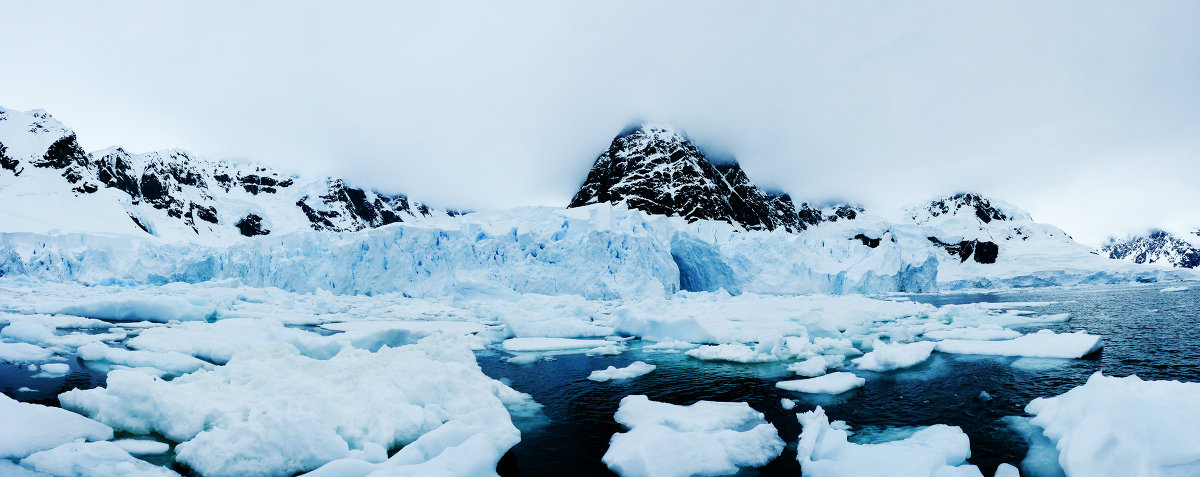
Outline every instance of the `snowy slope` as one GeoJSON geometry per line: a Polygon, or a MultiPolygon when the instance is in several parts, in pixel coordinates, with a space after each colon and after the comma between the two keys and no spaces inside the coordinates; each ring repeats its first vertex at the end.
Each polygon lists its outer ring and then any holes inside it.
{"type": "Polygon", "coordinates": [[[207,160],[176,149],[134,155],[118,147],[87,154],[79,146],[74,132],[42,110],[22,112],[0,108],[0,230],[7,232],[55,233],[74,232],[154,236],[165,240],[220,243],[239,237],[310,230],[351,231],[450,213],[410,201],[403,195],[386,195],[346,185],[343,181],[330,178],[308,179],[282,173],[259,166],[207,160]]]}
{"type": "Polygon", "coordinates": [[[1200,229],[1190,234],[1178,236],[1162,230],[1154,230],[1143,236],[1134,236],[1121,240],[1110,238],[1108,242],[1100,248],[1100,253],[1111,258],[1139,264],[1157,264],[1183,268],[1195,268],[1200,267],[1200,229]]]}

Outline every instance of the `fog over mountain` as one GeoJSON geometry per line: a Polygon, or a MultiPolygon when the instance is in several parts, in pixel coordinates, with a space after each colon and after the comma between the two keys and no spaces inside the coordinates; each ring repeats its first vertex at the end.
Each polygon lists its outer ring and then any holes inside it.
{"type": "Polygon", "coordinates": [[[182,5],[130,1],[117,3],[14,4],[3,7],[6,26],[0,33],[0,105],[21,110],[43,108],[79,132],[79,142],[88,152],[119,144],[133,153],[176,147],[218,158],[242,158],[305,174],[335,176],[385,192],[408,193],[441,207],[480,210],[531,204],[567,205],[612,137],[633,121],[651,120],[684,130],[711,157],[732,156],[763,189],[785,190],[798,202],[851,201],[881,213],[956,192],[974,191],[1011,202],[1087,244],[1156,227],[1183,233],[1200,225],[1200,87],[1200,29],[1193,28],[1200,6],[1194,2],[1119,3],[1115,2],[1014,2],[992,5],[921,2],[864,4],[667,2],[439,2],[435,4],[248,4],[233,2],[182,5]]]}

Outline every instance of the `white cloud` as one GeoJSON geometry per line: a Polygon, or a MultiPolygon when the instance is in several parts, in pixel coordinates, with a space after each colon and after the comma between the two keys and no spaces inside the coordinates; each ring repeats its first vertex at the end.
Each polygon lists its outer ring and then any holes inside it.
{"type": "Polygon", "coordinates": [[[630,119],[645,118],[675,123],[704,145],[736,154],[752,179],[810,201],[838,197],[883,210],[957,190],[977,190],[1019,205],[1089,243],[1157,224],[1183,228],[1200,225],[1200,185],[1200,106],[1200,4],[1193,2],[855,2],[449,2],[310,3],[28,2],[4,6],[5,28],[0,30],[0,105],[24,109],[43,107],[76,129],[89,150],[119,143],[133,150],[181,147],[208,154],[242,157],[294,170],[345,175],[356,181],[457,207],[480,208],[566,203],[598,153],[630,119]]]}

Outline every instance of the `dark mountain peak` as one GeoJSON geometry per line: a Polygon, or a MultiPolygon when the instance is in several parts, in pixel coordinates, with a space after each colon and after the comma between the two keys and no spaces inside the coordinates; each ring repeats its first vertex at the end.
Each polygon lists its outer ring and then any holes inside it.
{"type": "Polygon", "coordinates": [[[1144,264],[1158,264],[1184,268],[1200,268],[1200,245],[1194,243],[1196,240],[1186,236],[1180,237],[1158,228],[1150,230],[1145,236],[1132,236],[1125,239],[1110,238],[1100,249],[1101,254],[1110,258],[1144,264]]]}
{"type": "Polygon", "coordinates": [[[1009,221],[1021,218],[1027,215],[1022,211],[1015,209],[1011,205],[973,193],[959,193],[946,197],[932,200],[925,206],[910,210],[910,216],[916,223],[926,223],[937,217],[968,216],[973,216],[981,222],[988,223],[995,221],[1009,221]]]}
{"type": "Polygon", "coordinates": [[[713,161],[682,132],[669,126],[647,123],[640,123],[621,132],[597,159],[580,189],[571,201],[569,208],[598,203],[625,203],[631,208],[654,214],[680,216],[690,220],[718,220],[741,226],[749,230],[773,230],[781,227],[795,232],[794,205],[790,210],[773,208],[778,204],[783,207],[792,202],[765,193],[753,184],[735,160],[713,161]]]}

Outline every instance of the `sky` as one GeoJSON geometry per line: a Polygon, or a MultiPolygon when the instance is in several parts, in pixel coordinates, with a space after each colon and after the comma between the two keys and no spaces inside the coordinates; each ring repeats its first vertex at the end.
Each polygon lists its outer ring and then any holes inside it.
{"type": "Polygon", "coordinates": [[[1200,226],[1200,1],[825,2],[589,1],[491,2],[450,0],[421,2],[6,2],[0,8],[0,105],[19,110],[43,108],[74,129],[88,151],[119,144],[132,152],[178,147],[213,157],[255,161],[296,173],[337,175],[354,183],[444,206],[474,210],[568,203],[598,154],[632,120],[674,124],[706,149],[735,156],[753,181],[809,202],[852,201],[884,215],[941,195],[970,190],[1010,202],[1090,245],[1155,226],[1181,232],[1200,226]]]}

